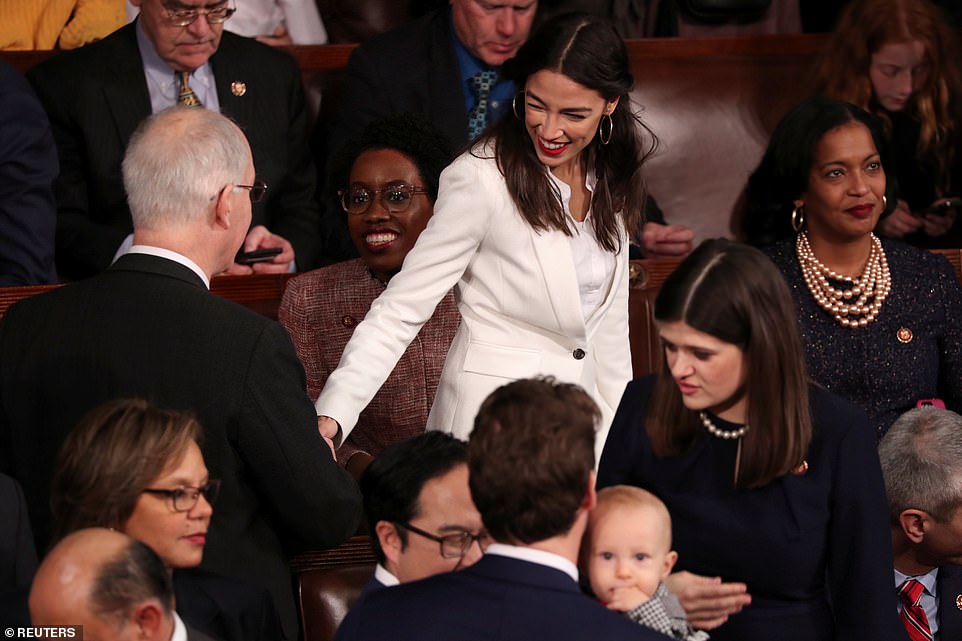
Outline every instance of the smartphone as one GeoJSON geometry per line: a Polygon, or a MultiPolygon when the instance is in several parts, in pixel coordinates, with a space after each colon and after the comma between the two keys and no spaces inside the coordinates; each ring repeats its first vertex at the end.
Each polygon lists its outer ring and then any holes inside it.
{"type": "Polygon", "coordinates": [[[949,212],[962,206],[962,198],[951,198],[938,204],[923,209],[919,211],[919,215],[929,215],[944,216],[948,214],[949,212]]]}
{"type": "Polygon", "coordinates": [[[235,262],[239,264],[248,265],[261,262],[269,262],[283,251],[280,247],[259,249],[248,252],[239,251],[235,258],[235,262]]]}

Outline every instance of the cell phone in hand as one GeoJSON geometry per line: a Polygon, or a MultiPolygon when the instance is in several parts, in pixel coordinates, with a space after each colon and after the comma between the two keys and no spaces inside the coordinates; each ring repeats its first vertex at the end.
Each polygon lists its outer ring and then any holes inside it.
{"type": "Polygon", "coordinates": [[[962,198],[950,198],[935,205],[920,210],[919,214],[924,215],[928,215],[945,216],[951,211],[956,209],[962,207],[962,198]]]}
{"type": "Polygon", "coordinates": [[[283,251],[281,247],[266,248],[259,249],[248,252],[239,251],[235,258],[236,263],[244,265],[249,265],[262,262],[269,262],[283,251]]]}

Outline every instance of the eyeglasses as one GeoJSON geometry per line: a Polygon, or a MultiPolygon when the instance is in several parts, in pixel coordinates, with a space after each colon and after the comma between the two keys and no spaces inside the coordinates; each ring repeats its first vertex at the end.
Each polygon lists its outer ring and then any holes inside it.
{"type": "Polygon", "coordinates": [[[362,215],[367,212],[376,196],[381,195],[380,201],[383,208],[392,213],[399,213],[408,209],[415,195],[428,193],[426,189],[401,183],[397,183],[378,189],[372,190],[359,186],[353,186],[348,189],[338,191],[342,207],[349,215],[362,215]]]}
{"type": "Polygon", "coordinates": [[[483,553],[491,543],[490,535],[484,530],[475,535],[465,531],[439,536],[427,532],[407,523],[396,523],[394,524],[428,539],[438,542],[440,546],[441,556],[448,559],[461,558],[465,556],[476,540],[483,553]]]}
{"type": "Polygon", "coordinates": [[[233,186],[237,188],[248,189],[250,192],[250,198],[253,203],[256,203],[261,201],[265,195],[269,187],[264,181],[255,181],[253,185],[245,185],[237,184],[233,186]]]}
{"type": "Polygon", "coordinates": [[[197,505],[201,494],[209,504],[213,504],[219,492],[220,484],[220,480],[211,480],[206,484],[199,487],[190,486],[171,489],[146,488],[141,492],[163,496],[172,500],[174,510],[180,512],[186,512],[191,510],[197,505]]]}
{"type": "Polygon", "coordinates": [[[171,25],[179,27],[186,27],[194,23],[199,16],[203,15],[209,25],[221,24],[227,21],[237,10],[233,7],[223,6],[210,9],[205,8],[173,9],[164,7],[171,25]]]}

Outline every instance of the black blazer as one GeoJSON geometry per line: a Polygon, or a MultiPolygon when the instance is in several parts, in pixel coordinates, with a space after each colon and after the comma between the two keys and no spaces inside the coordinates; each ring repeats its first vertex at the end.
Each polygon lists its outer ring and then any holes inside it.
{"type": "MultiPolygon", "coordinates": [[[[151,114],[150,99],[136,36],[136,23],[129,24],[96,43],[60,54],[34,67],[28,74],[50,118],[60,157],[60,174],[54,185],[58,211],[56,265],[61,276],[78,280],[106,269],[132,225],[122,182],[121,163],[127,143],[139,123],[151,114]]],[[[253,206],[253,225],[261,224],[292,242],[300,270],[312,268],[320,251],[319,209],[314,198],[316,176],[307,141],[308,115],[297,64],[288,54],[225,30],[218,49],[210,60],[216,82],[221,112],[236,121],[249,139],[257,176],[269,184],[266,200],[253,206]],[[234,82],[243,83],[243,96],[235,94],[234,82]]]]}
{"type": "Polygon", "coordinates": [[[954,641],[962,638],[962,566],[952,565],[942,565],[939,570],[937,577],[937,587],[939,595],[939,637],[941,641],[954,641]]]}
{"type": "Polygon", "coordinates": [[[269,592],[262,587],[238,581],[199,568],[175,569],[173,577],[177,611],[186,624],[221,641],[277,641],[283,638],[279,620],[269,592]]]}
{"type": "Polygon", "coordinates": [[[0,468],[21,481],[42,550],[49,532],[49,482],[56,453],[66,434],[85,412],[106,400],[119,397],[142,397],[159,406],[192,410],[204,428],[202,448],[212,478],[222,479],[205,550],[203,567],[271,589],[288,638],[296,636],[296,617],[286,556],[290,551],[334,547],[353,533],[359,520],[360,496],[355,482],[333,459],[317,430],[315,409],[306,394],[304,373],[286,332],[279,324],[207,291],[198,277],[184,266],[155,256],[125,255],[104,274],[15,304],[0,322],[0,468]]]}

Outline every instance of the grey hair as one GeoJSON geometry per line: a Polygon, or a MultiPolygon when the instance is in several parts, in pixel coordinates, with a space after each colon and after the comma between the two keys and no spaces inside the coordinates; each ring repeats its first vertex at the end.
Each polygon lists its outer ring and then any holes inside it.
{"type": "Polygon", "coordinates": [[[119,627],[129,619],[137,605],[149,600],[157,601],[167,617],[171,616],[174,606],[174,594],[172,580],[169,573],[156,553],[144,543],[132,539],[115,557],[102,566],[92,584],[88,598],[91,611],[100,618],[112,621],[119,627]]]}
{"type": "Polygon", "coordinates": [[[962,506],[962,416],[954,412],[932,407],[923,407],[910,410],[897,419],[883,438],[879,446],[879,455],[893,524],[904,510],[912,508],[925,511],[938,521],[943,523],[951,519],[956,509],[962,506]]]}
{"type": "Polygon", "coordinates": [[[213,199],[225,185],[240,182],[252,157],[244,134],[231,120],[221,114],[197,107],[173,107],[153,115],[140,124],[129,142],[122,165],[123,179],[134,227],[150,229],[187,223],[208,209],[213,199]]]}

